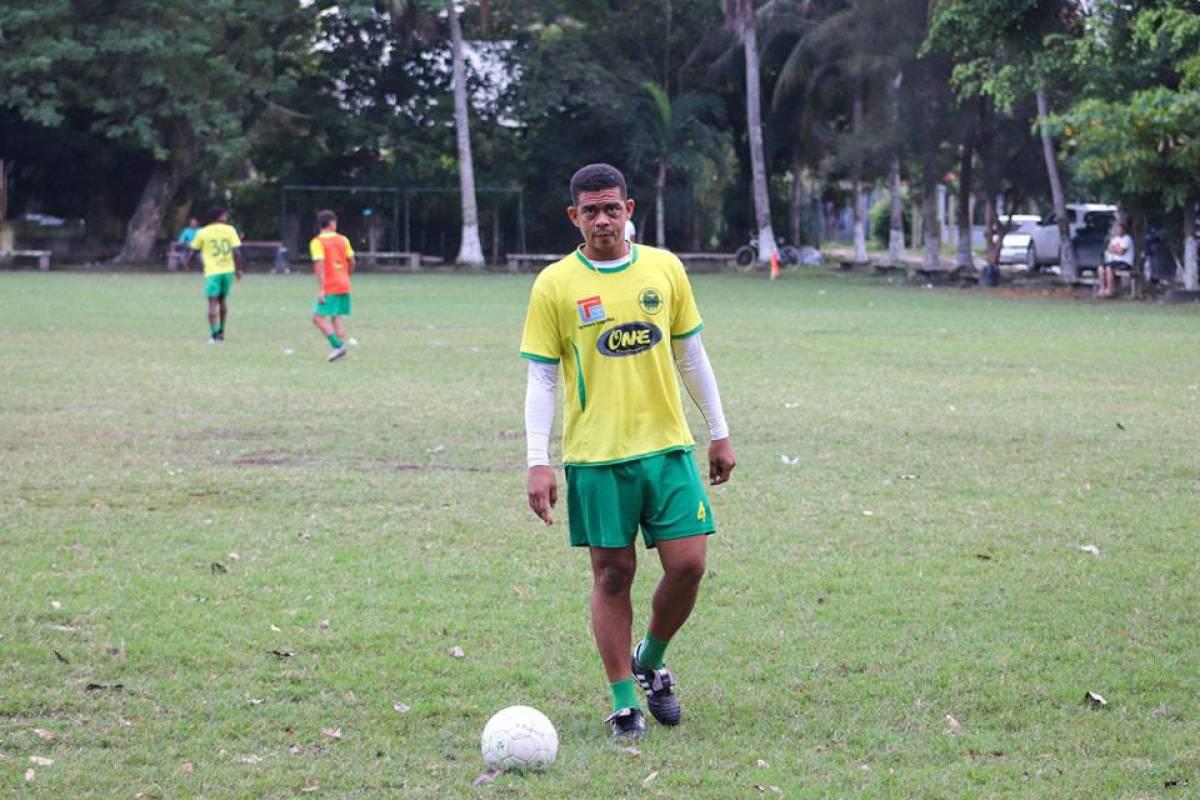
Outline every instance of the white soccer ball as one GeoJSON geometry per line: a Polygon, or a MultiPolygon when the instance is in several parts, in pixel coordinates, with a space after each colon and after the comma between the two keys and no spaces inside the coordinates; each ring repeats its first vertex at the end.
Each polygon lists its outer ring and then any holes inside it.
{"type": "Polygon", "coordinates": [[[505,708],[493,715],[484,728],[481,739],[482,756],[489,765],[505,770],[542,769],[555,761],[558,745],[558,735],[551,721],[539,711],[529,706],[517,705],[505,708]]]}

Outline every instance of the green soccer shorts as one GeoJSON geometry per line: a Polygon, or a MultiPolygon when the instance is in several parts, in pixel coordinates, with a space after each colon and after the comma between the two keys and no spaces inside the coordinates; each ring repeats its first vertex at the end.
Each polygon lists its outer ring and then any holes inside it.
{"type": "Polygon", "coordinates": [[[232,289],[235,278],[235,272],[219,273],[205,276],[205,296],[209,298],[223,298],[229,295],[232,289]]]}
{"type": "Polygon", "coordinates": [[[633,545],[640,525],[646,548],[653,548],[660,541],[715,533],[715,522],[704,485],[690,450],[676,450],[629,461],[606,465],[566,467],[568,515],[571,545],[580,547],[623,548],[633,545]]]}
{"type": "Polygon", "coordinates": [[[349,292],[344,294],[326,294],[324,302],[317,302],[314,307],[313,314],[319,316],[327,316],[331,317],[340,316],[351,316],[351,301],[349,292]]]}

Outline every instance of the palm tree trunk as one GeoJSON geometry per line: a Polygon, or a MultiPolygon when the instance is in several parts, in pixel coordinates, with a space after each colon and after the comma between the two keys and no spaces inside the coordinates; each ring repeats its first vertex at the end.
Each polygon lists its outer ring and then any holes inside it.
{"type": "Polygon", "coordinates": [[[792,170],[793,179],[792,181],[789,214],[790,220],[790,235],[793,246],[799,246],[802,242],[801,220],[806,198],[803,175],[804,175],[802,157],[799,147],[793,149],[792,170]]]}
{"type": "Polygon", "coordinates": [[[1036,93],[1039,128],[1055,213],[1058,224],[1061,246],[1061,274],[1065,281],[1074,282],[1078,277],[1077,264],[1070,234],[1070,224],[1068,219],[1063,186],[1058,167],[1054,144],[1047,127],[1047,119],[1049,115],[1048,103],[1044,89],[1039,88],[1036,93]]]}
{"type": "Polygon", "coordinates": [[[888,248],[889,256],[889,264],[895,266],[901,263],[905,245],[903,225],[903,204],[900,169],[900,160],[898,156],[892,156],[889,172],[890,215],[888,248]]]}
{"type": "Polygon", "coordinates": [[[1198,269],[1198,244],[1195,236],[1196,232],[1195,222],[1197,211],[1197,203],[1195,199],[1190,199],[1184,205],[1183,235],[1184,235],[1183,251],[1184,273],[1183,271],[1184,289],[1188,291],[1195,291],[1200,290],[1200,269],[1198,269]]]}
{"type": "Polygon", "coordinates": [[[665,160],[659,162],[655,184],[656,240],[657,247],[665,249],[665,190],[667,175],[667,166],[665,160]]]}
{"type": "MultiPolygon", "coordinates": [[[[894,153],[889,166],[889,181],[890,213],[888,246],[889,254],[889,264],[896,267],[902,262],[904,247],[903,214],[900,159],[899,153],[894,153]]],[[[890,85],[890,93],[889,112],[893,126],[899,127],[899,93],[904,73],[898,71],[890,85]]]]}
{"type": "Polygon", "coordinates": [[[925,244],[924,267],[931,270],[941,269],[940,255],[941,241],[941,226],[938,222],[938,193],[936,185],[925,187],[923,200],[924,236],[925,244]]]}
{"type": "Polygon", "coordinates": [[[956,269],[974,269],[974,263],[972,252],[972,224],[971,213],[973,205],[971,201],[974,178],[974,167],[973,160],[974,152],[973,143],[969,141],[963,144],[960,163],[960,184],[957,198],[958,208],[958,237],[956,259],[956,269]]]}
{"type": "MultiPolygon", "coordinates": [[[[856,157],[853,164],[852,177],[854,188],[853,217],[854,263],[863,264],[868,262],[866,235],[867,216],[866,197],[863,187],[861,158],[856,157]]],[[[852,128],[856,139],[861,138],[864,109],[861,83],[856,81],[852,103],[852,128]]]]}
{"type": "Polygon", "coordinates": [[[756,37],[756,24],[753,0],[734,0],[737,4],[737,22],[742,36],[745,62],[748,132],[752,172],[752,186],[757,230],[759,263],[768,263],[777,250],[772,227],[762,133],[759,60],[756,37]]]}
{"type": "Polygon", "coordinates": [[[463,39],[461,25],[453,0],[447,0],[453,52],[454,114],[459,166],[462,213],[462,233],[460,249],[455,262],[476,269],[481,268],[484,262],[479,232],[478,214],[469,127],[463,39]]]}

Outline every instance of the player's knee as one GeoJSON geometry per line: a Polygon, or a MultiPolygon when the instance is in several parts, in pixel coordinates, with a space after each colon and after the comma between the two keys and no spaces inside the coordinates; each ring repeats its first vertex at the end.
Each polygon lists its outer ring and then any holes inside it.
{"type": "Polygon", "coordinates": [[[705,575],[706,565],[704,555],[677,560],[663,569],[675,581],[693,584],[699,584],[705,575]]]}
{"type": "Polygon", "coordinates": [[[614,562],[607,564],[595,565],[594,570],[594,582],[596,587],[601,593],[611,595],[619,595],[628,592],[632,585],[634,578],[635,570],[633,566],[625,563],[614,562]]]}

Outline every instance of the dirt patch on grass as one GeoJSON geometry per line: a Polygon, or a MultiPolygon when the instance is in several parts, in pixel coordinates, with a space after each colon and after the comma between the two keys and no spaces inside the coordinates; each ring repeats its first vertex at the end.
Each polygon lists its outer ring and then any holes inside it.
{"type": "Polygon", "coordinates": [[[273,450],[263,450],[242,455],[233,459],[232,464],[240,466],[283,466],[305,462],[310,459],[307,454],[299,453],[290,453],[273,450]]]}

